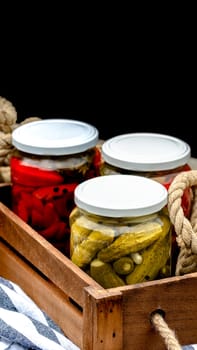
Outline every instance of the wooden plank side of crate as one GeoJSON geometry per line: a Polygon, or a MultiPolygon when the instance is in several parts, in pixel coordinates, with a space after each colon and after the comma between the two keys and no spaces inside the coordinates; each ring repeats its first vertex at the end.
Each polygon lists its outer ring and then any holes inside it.
{"type": "Polygon", "coordinates": [[[81,306],[83,306],[83,295],[82,291],[84,287],[91,285],[97,288],[101,288],[98,284],[69,259],[48,242],[45,238],[40,235],[22,220],[1,202],[0,203],[0,236],[40,271],[57,286],[81,306]]]}
{"type": "Polygon", "coordinates": [[[197,273],[190,274],[178,277],[173,277],[161,280],[143,283],[118,289],[122,291],[123,299],[122,305],[123,311],[123,347],[125,350],[129,349],[136,350],[143,349],[150,350],[154,349],[161,350],[165,350],[164,342],[160,335],[152,326],[150,319],[151,313],[159,309],[164,311],[165,315],[165,320],[170,329],[174,330],[181,345],[197,343],[197,273]]]}
{"type": "Polygon", "coordinates": [[[25,262],[11,250],[4,243],[0,241],[0,276],[9,280],[19,285],[33,301],[53,319],[60,327],[68,338],[81,348],[82,344],[82,340],[83,314],[69,299],[67,295],[56,287],[53,283],[45,279],[35,271],[25,262]]]}
{"type": "Polygon", "coordinates": [[[85,290],[85,300],[83,314],[84,312],[83,325],[83,349],[90,350],[123,350],[123,335],[122,304],[122,293],[119,292],[117,288],[110,291],[101,289],[101,290],[96,289],[93,287],[86,287],[85,290]]]}

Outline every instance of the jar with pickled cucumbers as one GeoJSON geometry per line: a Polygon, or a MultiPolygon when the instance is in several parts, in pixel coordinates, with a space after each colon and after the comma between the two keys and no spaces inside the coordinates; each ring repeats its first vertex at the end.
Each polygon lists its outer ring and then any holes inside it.
{"type": "Polygon", "coordinates": [[[12,186],[12,208],[15,213],[55,246],[69,256],[70,243],[69,215],[74,207],[74,190],[77,185],[83,181],[98,175],[98,171],[101,157],[100,150],[97,146],[98,138],[98,130],[93,126],[86,123],[75,120],[67,119],[45,119],[21,125],[12,132],[12,143],[15,149],[10,162],[12,186]]]}
{"type": "Polygon", "coordinates": [[[74,199],[76,206],[72,211],[69,218],[70,226],[70,257],[71,261],[87,273],[104,288],[111,288],[144,282],[163,278],[171,276],[171,233],[172,225],[166,211],[167,195],[167,191],[164,186],[151,179],[140,176],[122,174],[115,176],[112,175],[96,177],[85,181],[76,187],[74,193],[74,199]]]}
{"type": "MultiPolygon", "coordinates": [[[[155,133],[144,133],[130,133],[116,136],[104,142],[101,149],[103,162],[101,163],[100,170],[100,175],[119,174],[128,174],[147,177],[152,179],[162,184],[168,189],[173,180],[178,173],[190,170],[192,170],[188,163],[191,155],[191,150],[189,145],[184,141],[172,136],[155,133]]],[[[182,197],[182,206],[185,216],[189,218],[191,211],[193,197],[191,188],[186,188],[182,197]]],[[[175,270],[175,267],[179,250],[176,240],[176,235],[174,231],[172,237],[172,265],[173,265],[172,269],[175,270]]]]}

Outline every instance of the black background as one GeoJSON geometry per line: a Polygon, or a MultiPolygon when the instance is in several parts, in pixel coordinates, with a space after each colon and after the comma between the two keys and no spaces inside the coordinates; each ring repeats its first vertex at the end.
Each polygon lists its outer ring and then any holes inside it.
{"type": "Polygon", "coordinates": [[[133,132],[157,132],[179,137],[190,144],[193,158],[197,156],[196,98],[192,89],[190,89],[190,95],[185,85],[172,84],[172,79],[168,81],[160,74],[157,79],[149,76],[140,80],[140,85],[137,80],[132,84],[123,77],[116,78],[113,74],[107,77],[101,74],[94,73],[92,77],[82,76],[77,75],[69,76],[65,73],[57,72],[57,76],[44,76],[41,68],[40,74],[35,75],[29,73],[26,79],[17,79],[6,87],[4,84],[0,95],[10,100],[16,108],[19,122],[30,116],[37,116],[43,118],[70,118],[80,120],[91,123],[98,128],[101,139],[106,139],[119,134],[133,132]],[[150,79],[153,85],[149,86],[150,79]]]}
{"type": "MultiPolygon", "coordinates": [[[[35,17],[31,18],[29,14],[23,18],[23,26],[18,19],[18,24],[9,31],[9,36],[4,40],[2,35],[1,54],[0,95],[11,101],[16,108],[19,122],[30,116],[37,116],[43,118],[71,118],[88,122],[94,125],[98,128],[101,139],[106,139],[119,134],[133,132],[158,132],[178,137],[191,144],[192,156],[197,157],[196,96],[196,77],[195,46],[192,41],[192,23],[190,27],[181,20],[177,27],[174,23],[174,17],[162,20],[160,16],[152,22],[148,21],[134,22],[135,13],[130,13],[125,20],[127,9],[122,17],[112,16],[111,10],[103,13],[101,18],[94,11],[91,16],[82,17],[79,25],[79,14],[63,12],[64,16],[57,15],[53,10],[49,17],[49,12],[36,12],[35,17]]],[[[147,15],[145,10],[143,19],[147,15]]]]}

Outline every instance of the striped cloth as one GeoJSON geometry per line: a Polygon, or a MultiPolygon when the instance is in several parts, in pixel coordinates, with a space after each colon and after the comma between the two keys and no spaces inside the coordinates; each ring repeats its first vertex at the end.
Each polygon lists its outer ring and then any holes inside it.
{"type": "Polygon", "coordinates": [[[30,299],[18,285],[10,281],[0,277],[0,350],[20,350],[24,349],[47,350],[61,350],[65,349],[70,350],[78,350],[80,349],[67,338],[64,335],[60,328],[30,299]]]}

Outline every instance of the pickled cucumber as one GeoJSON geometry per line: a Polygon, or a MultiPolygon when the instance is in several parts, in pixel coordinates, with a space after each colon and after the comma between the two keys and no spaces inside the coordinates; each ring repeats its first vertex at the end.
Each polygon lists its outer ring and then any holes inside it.
{"type": "Polygon", "coordinates": [[[139,251],[150,246],[154,242],[161,237],[165,236],[169,231],[170,227],[170,223],[169,218],[163,216],[159,216],[157,220],[140,224],[135,226],[135,231],[125,233],[117,237],[108,247],[103,249],[99,252],[97,258],[105,262],[111,262],[119,258],[139,251]]]}
{"type": "Polygon", "coordinates": [[[77,245],[81,243],[85,238],[86,240],[88,236],[92,230],[85,228],[87,227],[82,227],[77,224],[77,221],[75,221],[71,226],[70,247],[70,253],[72,256],[73,252],[73,251],[77,245]]]}
{"type": "Polygon", "coordinates": [[[169,257],[170,251],[169,242],[167,238],[166,237],[158,240],[149,247],[142,252],[142,256],[143,260],[141,264],[136,266],[132,273],[126,276],[126,283],[129,284],[133,284],[148,281],[154,280],[157,276],[158,275],[160,270],[166,263],[169,257]]]}
{"type": "Polygon", "coordinates": [[[94,258],[98,251],[109,245],[114,239],[114,234],[115,234],[113,230],[109,228],[102,231],[91,231],[91,232],[88,237],[79,244],[75,246],[73,252],[71,256],[71,260],[77,265],[82,268],[89,264],[93,258],[94,258]]]}
{"type": "Polygon", "coordinates": [[[126,285],[125,284],[125,283],[116,273],[113,269],[111,265],[112,264],[105,263],[99,260],[99,259],[95,259],[91,262],[90,267],[90,274],[92,278],[96,281],[104,288],[112,288],[122,286],[126,285]]]}
{"type": "MultiPolygon", "coordinates": [[[[104,220],[99,220],[94,214],[90,215],[84,215],[83,216],[82,211],[81,212],[82,215],[77,218],[76,221],[76,222],[79,226],[84,227],[93,231],[98,231],[102,230],[103,231],[106,227],[106,229],[111,228],[111,224],[109,227],[109,225],[105,225],[104,220]]],[[[108,223],[109,224],[109,220],[108,223]]]]}
{"type": "Polygon", "coordinates": [[[113,268],[118,275],[127,275],[133,271],[134,269],[134,261],[129,257],[123,257],[113,262],[113,268]]]}
{"type": "Polygon", "coordinates": [[[69,221],[70,227],[76,219],[78,217],[81,215],[80,212],[80,211],[76,206],[71,212],[69,217],[69,221]]]}
{"type": "Polygon", "coordinates": [[[114,242],[106,248],[102,249],[98,254],[99,259],[105,262],[110,262],[118,258],[122,257],[131,253],[136,252],[145,248],[151,244],[160,237],[162,230],[161,225],[156,222],[149,222],[142,224],[136,225],[136,231],[134,232],[126,233],[118,236],[114,242]]]}

